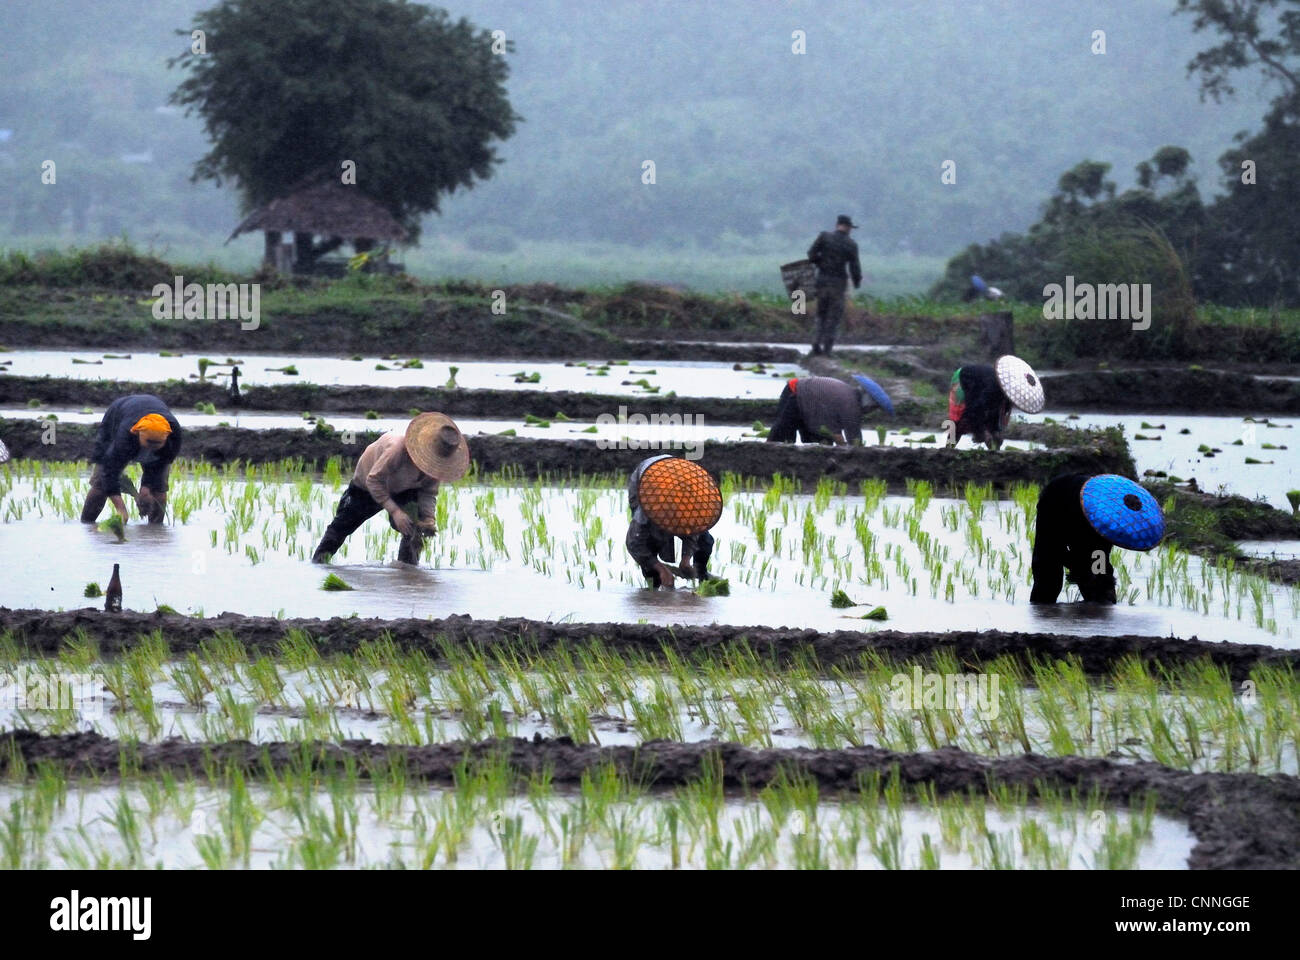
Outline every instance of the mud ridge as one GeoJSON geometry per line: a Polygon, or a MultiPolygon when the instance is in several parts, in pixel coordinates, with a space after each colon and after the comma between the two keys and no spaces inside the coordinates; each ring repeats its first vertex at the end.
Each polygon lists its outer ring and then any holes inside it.
{"type": "Polygon", "coordinates": [[[870,651],[895,662],[928,661],[941,652],[952,652],[960,662],[973,668],[1002,656],[1077,659],[1085,672],[1096,677],[1110,673],[1122,660],[1132,657],[1153,665],[1175,666],[1209,659],[1241,683],[1257,665],[1300,670],[1300,652],[1261,645],[1135,635],[1108,636],[961,630],[928,632],[844,630],[825,632],[801,628],[718,624],[664,626],[615,622],[593,623],[549,622],[522,618],[476,619],[460,614],[441,619],[332,618],[328,619],[255,617],[229,612],[200,619],[177,614],[128,611],[111,614],[92,608],[64,611],[0,609],[0,631],[12,631],[17,642],[34,654],[53,656],[68,636],[82,630],[108,656],[130,649],[141,635],[160,630],[176,656],[188,653],[223,630],[235,634],[249,649],[274,655],[290,629],[310,635],[322,653],[351,652],[386,635],[404,649],[419,649],[438,659],[442,642],[479,648],[518,647],[540,651],[597,640],[613,650],[633,650],[656,657],[665,645],[685,656],[717,652],[742,642],[763,659],[780,664],[811,653],[822,667],[857,665],[861,655],[870,651]]]}
{"type": "MultiPolygon", "coordinates": [[[[471,455],[480,472],[508,471],[527,479],[555,479],[629,472],[643,459],[659,451],[694,456],[715,476],[728,472],[765,481],[778,473],[795,479],[804,490],[814,489],[823,477],[846,483],[854,491],[863,479],[884,479],[892,490],[904,490],[907,479],[929,480],[937,489],[962,488],[968,481],[1003,488],[1017,481],[1044,484],[1060,472],[1136,474],[1133,462],[1123,441],[1092,433],[1079,435],[1089,442],[1067,448],[1029,451],[802,445],[739,441],[666,446],[658,450],[629,441],[625,450],[590,439],[549,439],[478,435],[468,437],[471,455]]],[[[257,464],[297,457],[320,468],[330,457],[356,458],[379,433],[214,427],[188,429],[185,434],[183,458],[221,464],[238,461],[257,464]]],[[[53,442],[47,442],[48,422],[37,420],[0,420],[0,430],[13,456],[44,460],[75,461],[90,458],[96,426],[79,424],[57,424],[53,442]]]]}
{"type": "Polygon", "coordinates": [[[812,779],[827,796],[854,792],[863,776],[897,774],[907,788],[930,784],[942,795],[982,794],[999,785],[1026,789],[1031,798],[1050,790],[1100,791],[1109,805],[1121,808],[1153,792],[1160,812],[1185,820],[1196,841],[1187,865],[1194,869],[1293,869],[1300,842],[1300,779],[1285,775],[1189,773],[1148,762],[1118,763],[1104,759],[1027,755],[987,759],[952,747],[924,753],[899,753],[868,746],[834,750],[805,748],[753,749],[730,743],[652,741],[635,747],[580,745],[567,738],[494,740],[413,746],[357,740],[338,743],[194,743],[172,740],[157,744],[119,742],[90,732],[47,737],[22,729],[0,735],[0,773],[8,773],[18,757],[27,771],[42,763],[54,764],[73,775],[112,781],[121,777],[123,768],[141,776],[165,772],[202,777],[206,769],[238,769],[251,778],[291,769],[343,770],[351,763],[364,779],[400,762],[411,779],[428,784],[450,784],[464,760],[505,760],[520,779],[546,770],[555,785],[573,785],[588,771],[610,765],[629,778],[654,788],[670,788],[695,782],[706,759],[718,764],[726,788],[755,791],[793,772],[812,779]]]}
{"type": "Polygon", "coordinates": [[[1044,386],[1052,408],[1083,411],[1124,412],[1140,406],[1142,412],[1223,414],[1227,412],[1300,414],[1300,382],[1277,379],[1257,379],[1244,374],[1204,370],[1146,368],[1109,371],[1068,372],[1044,377],[1044,386]]]}
{"type": "Polygon", "coordinates": [[[147,392],[159,396],[181,417],[198,403],[212,403],[220,413],[265,412],[362,413],[371,409],[382,414],[405,416],[413,409],[444,411],[461,418],[522,419],[527,414],[550,419],[559,411],[576,420],[592,420],[601,415],[618,416],[621,407],[629,414],[691,414],[703,416],[706,423],[747,424],[759,419],[770,420],[775,412],[782,384],[773,378],[770,398],[631,396],[572,391],[471,389],[434,387],[392,387],[299,383],[241,388],[240,404],[231,404],[227,388],[219,382],[181,381],[147,382],[41,377],[0,376],[0,404],[27,405],[33,398],[43,404],[68,407],[105,406],[121,395],[147,392]]]}

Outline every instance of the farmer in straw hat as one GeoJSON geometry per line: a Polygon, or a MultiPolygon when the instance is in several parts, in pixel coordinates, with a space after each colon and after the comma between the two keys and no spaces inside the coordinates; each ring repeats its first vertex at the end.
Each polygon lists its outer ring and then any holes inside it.
{"type": "Polygon", "coordinates": [[[628,487],[630,522],[625,541],[628,552],[639,565],[651,588],[673,588],[676,575],[702,580],[717,579],[706,571],[715,540],[708,531],[721,516],[722,502],[718,488],[706,471],[689,461],[667,455],[660,455],[643,460],[630,476],[628,487]],[[675,558],[675,538],[682,539],[682,561],[676,572],[668,566],[675,558]]]}
{"type": "Polygon", "coordinates": [[[1161,509],[1153,496],[1137,483],[1118,475],[1067,474],[1056,477],[1043,488],[1038,502],[1035,540],[1033,546],[1031,603],[1055,603],[1063,586],[1063,572],[1068,571],[1068,581],[1076,585],[1085,601],[1116,604],[1116,585],[1109,552],[1114,547],[1144,551],[1155,547],[1163,538],[1164,520],[1161,509]]]}
{"type": "Polygon", "coordinates": [[[182,434],[179,423],[164,402],[155,395],[140,394],[121,397],[110,404],[101,421],[91,458],[93,465],[89,492],[82,510],[81,522],[96,523],[106,501],[110,501],[124,522],[129,519],[122,496],[123,482],[122,472],[128,463],[139,459],[143,468],[139,492],[132,489],[140,515],[153,524],[162,523],[165,513],[167,482],[170,466],[180,451],[182,434]]]}
{"type": "Polygon", "coordinates": [[[359,457],[351,482],[340,499],[335,515],[311,560],[323,564],[359,526],[382,510],[387,511],[390,525],[402,535],[398,561],[414,564],[418,561],[424,537],[435,532],[435,508],[440,482],[451,482],[460,479],[468,469],[470,457],[466,441],[452,419],[441,413],[423,413],[412,420],[403,434],[387,433],[369,445],[359,457]],[[406,508],[413,504],[418,505],[417,519],[413,519],[406,508]]]}

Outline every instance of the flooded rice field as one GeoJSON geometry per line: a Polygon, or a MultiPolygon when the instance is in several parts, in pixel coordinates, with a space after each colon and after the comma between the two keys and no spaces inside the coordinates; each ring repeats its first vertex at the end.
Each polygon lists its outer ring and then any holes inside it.
{"type": "Polygon", "coordinates": [[[1250,418],[1153,414],[1086,414],[1071,416],[1068,411],[1046,411],[1041,415],[1025,418],[1031,423],[1050,419],[1083,428],[1122,426],[1139,474],[1154,471],[1185,480],[1195,479],[1200,490],[1211,493],[1224,492],[1252,498],[1262,497],[1277,508],[1291,510],[1286,492],[1300,487],[1300,434],[1292,417],[1250,418]]]}
{"type": "Polygon", "coordinates": [[[0,354],[0,375],[65,377],[88,380],[107,379],[149,383],[200,378],[226,383],[233,364],[241,370],[240,384],[248,386],[299,383],[393,387],[431,387],[450,383],[466,389],[565,390],[623,396],[778,397],[783,380],[809,373],[795,364],[754,364],[597,358],[563,363],[535,361],[445,361],[415,357],[330,357],[276,354],[159,355],[150,353],[110,354],[56,350],[16,350],[0,354]]]}
{"type": "MultiPolygon", "coordinates": [[[[457,425],[466,435],[510,433],[525,438],[616,440],[624,438],[644,444],[653,441],[672,449],[710,441],[765,440],[766,433],[755,425],[709,424],[702,415],[690,423],[651,423],[643,416],[632,415],[620,421],[611,416],[604,421],[564,420],[527,417],[520,420],[456,418],[457,425]]],[[[331,414],[314,415],[309,411],[296,415],[224,411],[215,415],[193,411],[175,411],[184,428],[231,426],[249,430],[288,429],[314,430],[319,418],[338,431],[401,431],[408,425],[410,417],[372,417],[331,414]]],[[[67,409],[0,406],[0,419],[40,420],[49,418],[58,423],[98,424],[103,417],[103,408],[67,409]]],[[[940,449],[945,444],[943,431],[904,427],[884,430],[884,446],[940,449]]],[[[1045,449],[1044,444],[1023,440],[1006,440],[1003,447],[1010,450],[1045,449]]],[[[862,437],[864,446],[882,445],[879,432],[867,428],[862,437]]]]}
{"type": "Polygon", "coordinates": [[[8,868],[233,868],[646,869],[761,868],[922,869],[1027,868],[1077,869],[1184,868],[1194,840],[1185,825],[1146,809],[1112,812],[1083,799],[1062,797],[1048,807],[1017,808],[1011,796],[995,801],[937,798],[927,805],[905,804],[888,785],[853,801],[822,800],[795,785],[731,803],[707,787],[650,795],[609,777],[595,778],[579,792],[557,792],[538,784],[525,796],[508,796],[483,775],[456,790],[412,789],[403,782],[366,785],[340,778],[327,789],[290,780],[273,788],[239,783],[223,789],[187,782],[99,787],[46,780],[26,792],[0,785],[1,866],[8,868]]]}
{"type": "Polygon", "coordinates": [[[56,656],[26,658],[11,637],[0,640],[0,728],[24,728],[50,735],[89,731],[121,741],[296,743],[365,741],[416,746],[517,737],[567,738],[582,745],[633,746],[659,740],[686,743],[720,741],[763,749],[877,747],[904,753],[953,747],[982,756],[1065,755],[1154,762],[1190,772],[1298,773],[1300,683],[1285,667],[1256,664],[1248,687],[1206,661],[1159,668],[1124,659],[1101,677],[1088,676],[1073,659],[996,657],[982,664],[981,674],[964,674],[955,654],[942,652],[932,664],[893,660],[868,649],[855,663],[824,669],[805,652],[777,673],[743,643],[688,657],[657,658],[653,651],[616,649],[604,643],[545,652],[514,647],[483,651],[434,637],[421,649],[404,650],[382,637],[347,652],[324,652],[307,633],[290,626],[274,651],[251,650],[231,632],[218,633],[181,658],[162,629],[143,634],[119,657],[104,659],[90,633],[71,633],[56,656]],[[29,690],[54,689],[53,677],[62,682],[58,698],[35,708],[20,706],[29,690]],[[964,677],[928,698],[926,676],[964,677]]]}
{"type": "Polygon", "coordinates": [[[729,580],[730,595],[704,597],[688,589],[651,591],[625,549],[626,495],[622,488],[494,484],[446,486],[438,500],[438,535],[427,540],[420,566],[396,564],[397,535],[381,517],[370,520],[336,554],[329,570],[306,562],[332,516],[344,480],[336,467],[323,483],[306,474],[248,483],[244,473],[199,466],[175,478],[165,526],[129,525],[125,541],[77,521],[86,482],[73,465],[44,465],[39,483],[28,466],[12,463],[3,468],[0,550],[25,557],[22,573],[0,583],[0,606],[67,610],[86,605],[86,584],[105,585],[113,563],[121,564],[126,608],[147,611],[164,604],[184,613],[368,617],[516,616],[547,620],[788,626],[821,629],[981,629],[1192,637],[1295,648],[1300,592],[1164,546],[1148,554],[1115,550],[1119,605],[1028,605],[1035,487],[1016,488],[1012,501],[994,501],[990,488],[969,485],[966,500],[939,499],[925,482],[914,485],[912,497],[886,497],[884,483],[865,482],[858,491],[825,480],[815,495],[796,495],[776,484],[763,493],[727,488],[710,571],[729,580]],[[351,589],[323,591],[322,579],[331,570],[351,589]],[[862,619],[880,606],[888,620],[862,619]],[[831,606],[837,590],[851,606],[831,606]]]}

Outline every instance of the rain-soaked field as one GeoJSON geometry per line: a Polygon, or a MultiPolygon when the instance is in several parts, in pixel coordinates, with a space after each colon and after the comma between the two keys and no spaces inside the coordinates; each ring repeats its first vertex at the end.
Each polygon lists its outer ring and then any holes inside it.
{"type": "MultiPolygon", "coordinates": [[[[235,616],[196,645],[181,642],[174,619],[161,615],[124,645],[103,649],[92,618],[40,650],[18,628],[0,632],[0,729],[30,730],[0,749],[0,866],[35,866],[1132,868],[1238,864],[1215,843],[1231,828],[1210,816],[1199,776],[1230,775],[1238,817],[1265,824],[1272,810],[1252,793],[1257,776],[1298,773],[1300,687],[1288,658],[1233,670],[1210,659],[1174,663],[1121,655],[1099,671],[1073,656],[1036,655],[1034,637],[1191,639],[1299,650],[1300,591],[1166,545],[1146,554],[1115,551],[1119,604],[1080,604],[1072,586],[1053,607],[1028,604],[1037,486],[943,490],[915,480],[900,497],[875,480],[850,487],[829,479],[802,493],[790,480],[722,477],[725,505],[709,570],[727,580],[728,592],[650,591],[622,545],[628,515],[623,477],[594,478],[578,486],[476,473],[441,490],[436,526],[417,567],[395,563],[398,538],[381,516],[364,525],[326,567],[308,563],[350,474],[351,462],[331,461],[321,474],[290,462],[250,468],[183,462],[173,471],[166,525],[128,524],[124,536],[78,522],[88,464],[15,461],[0,467],[0,552],[23,560],[0,584],[0,610],[98,608],[114,563],[121,567],[126,610],[205,620],[226,612],[287,620],[273,647],[246,643],[235,616]],[[484,646],[453,642],[432,626],[414,646],[385,635],[338,646],[328,626],[365,618],[433,620],[462,616],[594,625],[584,641],[543,648],[525,641],[484,646]],[[860,653],[831,663],[798,646],[779,663],[741,639],[680,652],[675,633],[717,624],[794,628],[861,636],[860,653]],[[970,661],[937,643],[925,657],[894,659],[870,647],[880,632],[1015,631],[1027,637],[1016,652],[970,661]],[[659,625],[658,642],[630,647],[600,625],[659,625]],[[319,618],[319,631],[290,626],[292,618],[319,618]]],[[[509,364],[241,356],[246,382],[426,384],[455,376],[459,386],[593,389],[615,395],[771,396],[794,367],[736,370],[721,364],[509,364]]],[[[1292,462],[1287,421],[1100,415],[1085,422],[1124,424],[1140,472],[1161,470],[1285,504],[1292,462]],[[1275,462],[1234,466],[1232,451],[1275,462]]],[[[636,425],[464,419],[468,435],[638,437],[636,425]]],[[[121,378],[113,357],[36,350],[7,356],[9,372],[121,378]]],[[[177,412],[188,426],[313,427],[303,416],[177,412]]],[[[762,427],[695,425],[658,440],[762,439],[762,427]]],[[[194,357],[150,357],[133,380],[197,376],[194,357]]],[[[925,429],[882,428],[867,444],[941,446],[925,429]]],[[[5,414],[93,424],[100,409],[8,410],[5,414]]],[[[335,429],[401,429],[403,419],[331,414],[335,429]]]]}

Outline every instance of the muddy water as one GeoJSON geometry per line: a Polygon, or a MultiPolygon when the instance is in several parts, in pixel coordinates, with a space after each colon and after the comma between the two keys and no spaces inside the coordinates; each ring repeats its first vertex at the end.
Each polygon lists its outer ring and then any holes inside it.
{"type": "MultiPolygon", "coordinates": [[[[703,423],[654,425],[634,416],[629,422],[549,421],[547,427],[523,420],[505,420],[457,418],[457,424],[467,435],[496,434],[513,429],[518,436],[545,439],[598,439],[617,440],[623,436],[642,443],[663,442],[667,450],[698,441],[764,440],[751,426],[703,423]]],[[[316,422],[292,415],[225,412],[215,415],[186,411],[176,412],[185,427],[211,427],[226,425],[255,430],[281,428],[313,430],[316,422]]],[[[59,423],[96,424],[102,419],[103,409],[97,408],[90,412],[43,407],[38,409],[0,406],[0,419],[41,419],[53,415],[59,423]]],[[[329,414],[321,416],[331,426],[340,431],[351,430],[359,432],[404,430],[410,418],[381,417],[377,419],[329,414]]],[[[916,429],[908,433],[891,430],[886,433],[884,445],[940,449],[943,445],[943,433],[916,429]]],[[[1007,449],[1032,450],[1045,448],[1044,444],[1027,441],[1009,440],[1003,445],[1007,449]]],[[[866,429],[863,434],[864,446],[875,446],[881,444],[874,430],[866,429]]]]}
{"type": "MultiPolygon", "coordinates": [[[[1239,417],[1216,417],[1157,414],[1084,414],[1067,422],[1076,427],[1122,426],[1140,475],[1147,470],[1161,471],[1187,480],[1195,478],[1200,489],[1209,492],[1226,492],[1253,498],[1262,497],[1278,508],[1291,510],[1285,492],[1300,486],[1300,428],[1294,418],[1274,417],[1267,423],[1251,423],[1239,417]],[[1210,446],[1213,456],[1198,450],[1201,445],[1210,446]],[[1261,463],[1247,464],[1248,457],[1261,463]]],[[[1026,418],[1039,423],[1047,416],[1064,422],[1068,412],[1046,410],[1042,415],[1026,418]]]]}
{"type": "MultiPolygon", "coordinates": [[[[647,360],[602,367],[608,358],[593,358],[587,366],[567,366],[563,363],[531,361],[493,362],[471,361],[448,362],[422,358],[423,368],[402,368],[407,356],[397,360],[368,357],[357,360],[316,356],[244,353],[230,359],[240,360],[241,385],[300,383],[381,386],[439,386],[450,380],[452,364],[457,367],[456,384],[467,389],[569,390],[624,396],[669,395],[712,397],[776,397],[783,378],[807,375],[807,371],[791,363],[739,370],[727,363],[647,360]],[[519,373],[541,375],[536,382],[515,383],[519,373]],[[275,368],[295,367],[299,373],[291,376],[275,368]],[[657,390],[647,390],[641,379],[657,390]]],[[[192,379],[198,376],[198,355],[168,357],[134,352],[129,359],[112,359],[92,351],[37,351],[11,351],[0,356],[0,371],[15,375],[160,382],[169,379],[192,379]]],[[[229,366],[210,366],[207,377],[224,382],[229,366]]],[[[229,358],[226,354],[205,355],[217,364],[229,358]]]]}
{"type": "Polygon", "coordinates": [[[1271,559],[1290,560],[1300,559],[1300,541],[1294,540],[1282,541],[1238,541],[1237,546],[1247,556],[1271,559]]]}
{"type": "MultiPolygon", "coordinates": [[[[785,868],[800,865],[795,849],[819,835],[829,858],[821,865],[843,868],[883,869],[882,857],[897,856],[896,866],[912,870],[922,866],[921,849],[932,846],[945,870],[989,867],[984,850],[996,843],[1016,868],[1041,867],[1022,852],[1022,830],[1038,828],[1058,850],[1061,867],[1087,870],[1104,864],[1105,831],[1095,829],[1096,819],[1082,809],[1056,815],[1032,808],[1006,812],[980,807],[959,817],[960,828],[945,840],[938,812],[914,806],[865,808],[825,800],[776,822],[765,805],[753,800],[727,802],[716,816],[722,843],[733,848],[727,863],[706,860],[708,845],[684,822],[679,830],[675,860],[665,816],[673,801],[652,797],[610,804],[606,817],[585,827],[566,864],[558,824],[562,815],[571,823],[583,816],[578,798],[561,793],[542,801],[508,796],[495,803],[479,800],[451,861],[434,833],[458,798],[446,790],[421,790],[384,803],[374,791],[363,788],[343,806],[357,817],[334,842],[327,825],[338,824],[336,798],[323,789],[286,806],[263,787],[253,786],[240,808],[257,810],[250,839],[249,868],[342,868],[431,866],[455,869],[499,869],[508,867],[604,869],[616,865],[641,869],[698,868],[723,865],[785,868]],[[532,858],[506,860],[506,829],[537,841],[532,858]],[[765,833],[772,836],[771,850],[741,864],[729,859],[765,833]],[[856,827],[864,833],[850,856],[841,856],[833,841],[856,827]],[[634,837],[631,855],[615,853],[615,830],[623,843],[634,837]]],[[[242,861],[206,863],[200,846],[224,848],[223,824],[239,821],[229,793],[201,786],[172,802],[159,803],[134,786],[95,787],[74,786],[20,867],[79,867],[78,854],[119,867],[131,865],[179,869],[243,865],[242,861]],[[133,810],[140,827],[136,850],[118,827],[123,809],[133,810]]],[[[1183,822],[1156,815],[1138,848],[1135,867],[1142,869],[1185,869],[1195,841],[1183,822]]],[[[23,787],[0,786],[0,805],[31,803],[23,787]]],[[[1105,816],[1117,833],[1133,830],[1133,817],[1118,810],[1105,816]]]]}
{"type": "Polygon", "coordinates": [[[305,562],[331,516],[338,492],[325,485],[260,484],[244,500],[244,484],[178,480],[171,494],[171,522],[161,528],[132,523],[126,544],[75,521],[85,483],[74,479],[47,480],[38,487],[20,477],[4,497],[0,553],[25,559],[21,574],[0,581],[0,606],[72,610],[89,604],[81,593],[89,580],[105,585],[114,562],[121,563],[126,607],[147,612],[164,603],[184,612],[376,617],[513,616],[550,620],[789,626],[821,629],[984,629],[1193,637],[1295,648],[1297,591],[1234,574],[1229,580],[1199,559],[1164,550],[1149,554],[1115,551],[1122,603],[1110,608],[1077,603],[1029,606],[1027,515],[1015,503],[986,503],[978,524],[966,503],[935,499],[912,518],[908,498],[887,498],[868,511],[859,497],[774,496],[769,507],[760,494],[733,494],[714,532],[718,542],[709,569],[731,581],[731,596],[700,597],[688,589],[651,592],[623,548],[627,508],[623,491],[449,487],[440,498],[440,534],[427,543],[421,567],[395,564],[397,537],[380,517],[370,520],[335,557],[332,567],[353,590],[321,591],[325,569],[305,562]],[[829,596],[840,588],[862,607],[834,609],[829,596]],[[888,622],[855,619],[879,604],[887,608],[888,622]]]}
{"type": "MultiPolygon", "coordinates": [[[[665,704],[674,717],[674,740],[685,743],[724,741],[759,748],[839,748],[866,745],[899,751],[953,746],[980,755],[1018,755],[1025,750],[1000,698],[1018,704],[1033,752],[1159,762],[1195,772],[1299,773],[1297,745],[1282,736],[1266,735],[1253,765],[1239,739],[1225,743],[1223,725],[1209,720],[1205,703],[1191,697],[1161,693],[1157,698],[1161,716],[1200,715],[1202,722],[1194,752],[1183,743],[1181,760],[1161,742],[1155,743],[1145,714],[1148,703],[1098,687],[1092,690],[1086,717],[1067,722],[1074,744],[1065,750],[1053,738],[1059,699],[1045,705],[1042,693],[1033,688],[987,688],[950,706],[951,734],[938,725],[928,734],[920,712],[903,709],[882,732],[870,705],[853,686],[830,680],[814,681],[824,692],[827,715],[836,717],[835,733],[804,731],[789,706],[807,695],[770,677],[761,683],[780,690],[779,696],[760,696],[769,709],[743,711],[737,701],[758,690],[755,681],[739,678],[721,682],[699,676],[687,692],[671,676],[639,674],[629,681],[630,698],[612,695],[592,714],[572,690],[561,690],[541,672],[525,676],[550,704],[550,715],[588,714],[590,736],[558,724],[534,710],[514,712],[511,705],[528,701],[530,694],[504,672],[491,668],[490,689],[469,719],[458,706],[463,701],[447,670],[431,671],[429,694],[416,693],[405,707],[413,726],[398,721],[386,706],[387,671],[364,670],[364,681],[340,681],[333,673],[283,668],[277,674],[283,685],[272,699],[261,695],[246,666],[222,674],[210,665],[206,674],[218,690],[191,701],[171,679],[155,679],[148,688],[155,715],[147,720],[128,699],[116,699],[101,663],[77,674],[61,674],[65,713],[20,710],[31,674],[12,675],[0,669],[0,729],[27,729],[51,735],[72,730],[92,731],[108,738],[158,743],[166,737],[206,743],[238,738],[256,743],[359,740],[416,746],[482,738],[493,731],[482,718],[498,709],[502,735],[525,738],[566,736],[603,746],[633,746],[663,735],[662,728],[641,730],[637,719],[646,703],[665,704]],[[225,697],[250,709],[247,719],[231,720],[225,697]],[[989,748],[989,729],[996,729],[997,749],[989,748]],[[701,704],[707,704],[710,720],[701,719],[701,704]]],[[[1271,722],[1256,703],[1242,701],[1237,725],[1244,728],[1244,739],[1271,722]]],[[[869,684],[882,703],[891,705],[891,685],[882,679],[869,684]]],[[[175,661],[164,668],[168,673],[183,666],[175,661]]],[[[404,686],[410,678],[398,677],[391,682],[404,686]]]]}

